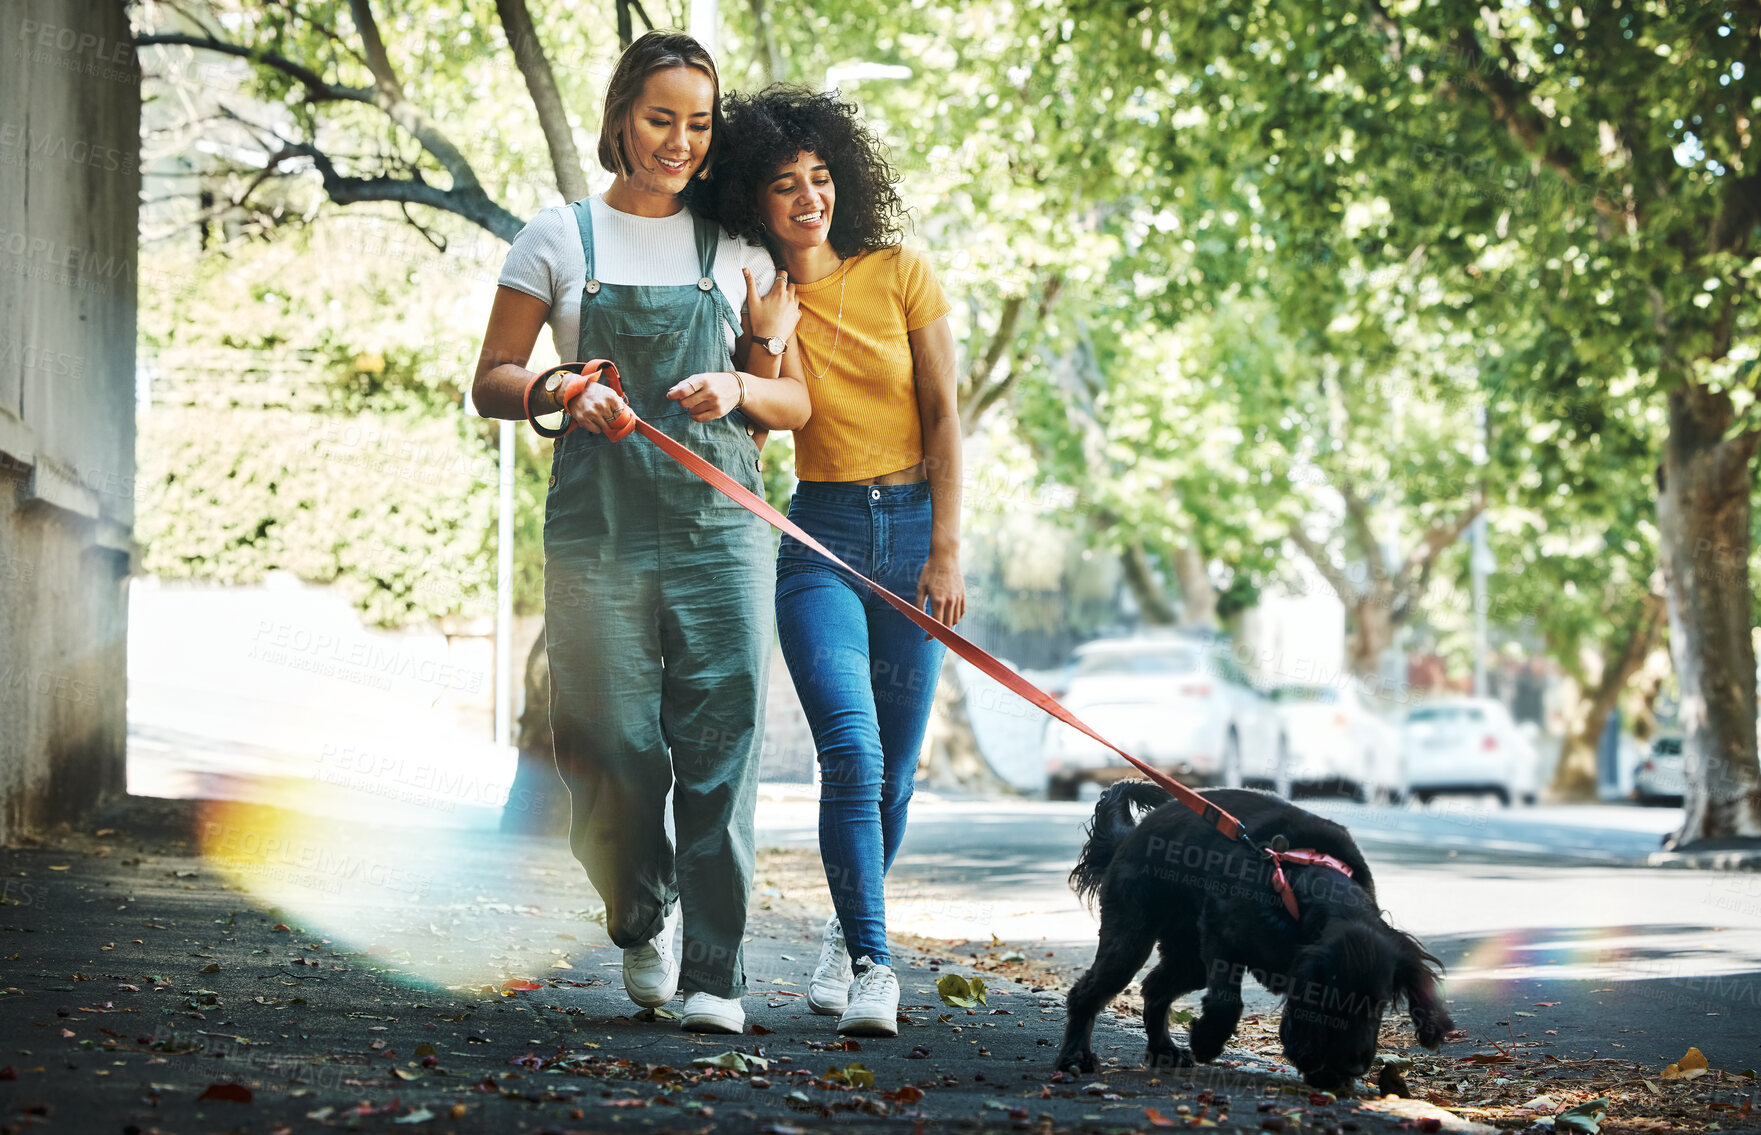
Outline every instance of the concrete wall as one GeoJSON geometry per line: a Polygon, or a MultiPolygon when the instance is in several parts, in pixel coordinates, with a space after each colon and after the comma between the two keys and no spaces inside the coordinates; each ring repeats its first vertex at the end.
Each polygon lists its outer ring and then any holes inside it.
{"type": "Polygon", "coordinates": [[[121,0],[0,0],[0,840],[75,816],[124,789],[126,723],[126,598],[134,504],[134,408],[139,171],[140,77],[121,0]]]}

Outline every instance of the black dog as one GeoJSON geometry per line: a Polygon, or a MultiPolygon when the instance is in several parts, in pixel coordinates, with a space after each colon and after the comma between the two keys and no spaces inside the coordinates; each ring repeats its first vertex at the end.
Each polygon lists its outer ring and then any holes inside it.
{"type": "Polygon", "coordinates": [[[1412,937],[1387,925],[1377,905],[1371,871],[1346,829],[1264,792],[1218,788],[1203,795],[1241,821],[1257,844],[1282,834],[1291,848],[1320,850],[1351,867],[1351,878],[1326,866],[1287,864],[1284,869],[1298,901],[1299,918],[1293,921],[1273,887],[1271,862],[1221,833],[1162,789],[1146,781],[1124,781],[1106,790],[1097,805],[1086,845],[1070,879],[1083,898],[1100,897],[1100,941],[1094,964],[1069,993],[1066,1034],[1057,1061],[1058,1069],[1097,1070],[1090,1042],[1095,1016],[1129,983],[1158,943],[1162,960],[1143,981],[1149,1064],[1159,1067],[1214,1061],[1236,1028],[1242,1008],[1240,984],[1246,973],[1286,999],[1280,1031],[1285,1056],[1311,1085],[1329,1090],[1349,1083],[1371,1066],[1384,1010],[1404,1000],[1422,1045],[1435,1048],[1454,1026],[1436,990],[1441,964],[1412,937]],[[1202,1013],[1189,1027],[1190,1052],[1173,1044],[1168,1027],[1168,1011],[1176,997],[1203,987],[1202,1013]],[[1138,823],[1134,809],[1153,810],[1138,823]]]}

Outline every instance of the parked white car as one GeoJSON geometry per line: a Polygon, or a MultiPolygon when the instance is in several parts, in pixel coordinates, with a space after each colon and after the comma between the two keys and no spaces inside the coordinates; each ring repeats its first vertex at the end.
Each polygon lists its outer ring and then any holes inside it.
{"type": "Polygon", "coordinates": [[[1288,787],[1341,792],[1360,800],[1399,800],[1401,791],[1398,729],[1369,708],[1354,685],[1285,684],[1271,690],[1269,696],[1278,709],[1287,741],[1288,765],[1276,779],[1280,791],[1288,787]]]}
{"type": "Polygon", "coordinates": [[[1658,735],[1648,747],[1645,759],[1639,763],[1634,772],[1633,797],[1637,802],[1650,804],[1682,804],[1685,791],[1685,769],[1681,735],[1673,733],[1658,735]]]}
{"type": "MultiPolygon", "coordinates": [[[[1233,658],[1226,641],[1184,635],[1098,640],[1075,650],[1059,699],[1069,710],[1127,752],[1186,783],[1237,785],[1252,780],[1270,783],[1284,763],[1281,724],[1274,706],[1252,683],[1233,658]]],[[[1048,718],[1042,746],[1048,777],[1048,796],[1053,799],[1074,799],[1082,782],[1106,783],[1141,774],[1111,751],[1064,723],[1048,718]]]]}
{"type": "Polygon", "coordinates": [[[1494,699],[1463,697],[1434,700],[1408,710],[1402,730],[1401,762],[1405,790],[1422,803],[1444,793],[1494,793],[1505,806],[1516,800],[1532,805],[1538,793],[1537,753],[1531,741],[1517,728],[1503,704],[1494,699]]]}

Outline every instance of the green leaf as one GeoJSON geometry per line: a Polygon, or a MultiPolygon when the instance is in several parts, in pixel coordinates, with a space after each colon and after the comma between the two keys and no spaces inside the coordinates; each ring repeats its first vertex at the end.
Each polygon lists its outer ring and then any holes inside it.
{"type": "Polygon", "coordinates": [[[984,981],[980,977],[955,974],[946,974],[937,979],[936,987],[942,1001],[951,1006],[961,1008],[971,1008],[987,1004],[984,981]]]}
{"type": "Polygon", "coordinates": [[[1580,1103],[1554,1116],[1554,1131],[1559,1132],[1571,1132],[1575,1135],[1598,1135],[1601,1122],[1605,1118],[1609,1105],[1608,1100],[1600,1098],[1580,1103]]]}

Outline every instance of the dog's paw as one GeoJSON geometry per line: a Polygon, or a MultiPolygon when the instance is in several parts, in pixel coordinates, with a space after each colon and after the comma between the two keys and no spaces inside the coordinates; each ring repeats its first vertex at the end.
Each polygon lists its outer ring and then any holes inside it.
{"type": "Polygon", "coordinates": [[[1061,1052],[1057,1058],[1056,1069],[1058,1071],[1076,1074],[1097,1072],[1099,1068],[1099,1061],[1092,1051],[1078,1051],[1074,1052],[1061,1052]]]}
{"type": "Polygon", "coordinates": [[[1193,1053],[1184,1047],[1176,1046],[1164,1049],[1148,1049],[1145,1059],[1148,1068],[1181,1068],[1193,1066],[1195,1062],[1193,1053]]]}
{"type": "Polygon", "coordinates": [[[1192,1056],[1200,1063],[1209,1063],[1215,1060],[1222,1052],[1234,1029],[1225,1030],[1202,1015],[1189,1026],[1189,1040],[1192,1056]]]}

